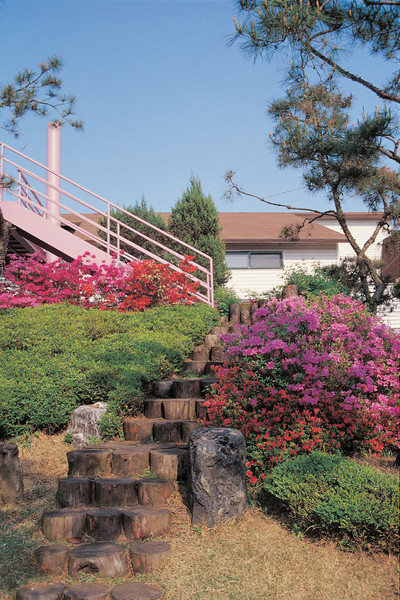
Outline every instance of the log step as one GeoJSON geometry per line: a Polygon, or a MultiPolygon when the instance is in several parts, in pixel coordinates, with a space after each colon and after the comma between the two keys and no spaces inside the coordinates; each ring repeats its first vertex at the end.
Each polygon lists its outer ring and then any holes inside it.
{"type": "Polygon", "coordinates": [[[207,362],[210,358],[210,348],[207,346],[203,345],[195,348],[190,356],[190,360],[194,362],[207,362]]]}
{"type": "Polygon", "coordinates": [[[134,479],[126,477],[127,478],[101,478],[94,481],[94,503],[100,507],[104,508],[111,507],[131,507],[137,505],[138,503],[137,487],[138,481],[134,479]]]}
{"type": "Polygon", "coordinates": [[[149,467],[149,452],[148,448],[139,446],[140,447],[128,447],[113,451],[112,456],[112,467],[111,471],[113,475],[123,476],[138,475],[143,474],[149,467]]]}
{"type": "Polygon", "coordinates": [[[140,505],[144,506],[159,507],[163,505],[174,492],[175,488],[173,482],[167,479],[149,478],[145,478],[138,481],[138,500],[140,505]]]}
{"type": "Polygon", "coordinates": [[[67,452],[68,468],[69,466],[68,476],[73,477],[93,477],[106,476],[111,474],[111,449],[97,448],[87,448],[89,449],[74,450],[67,452]]]}
{"type": "Polygon", "coordinates": [[[86,508],[94,505],[103,508],[121,507],[128,508],[139,505],[161,506],[169,497],[174,491],[174,486],[173,482],[165,479],[151,478],[136,479],[128,478],[109,477],[111,478],[101,478],[94,480],[75,478],[64,478],[59,480],[59,488],[57,494],[58,503],[60,508],[76,508],[76,495],[80,498],[79,493],[81,489],[81,482],[90,481],[92,489],[94,486],[94,492],[87,498],[85,495],[86,504],[81,503],[79,508],[86,508]],[[72,506],[67,505],[72,497],[72,506]],[[67,493],[63,495],[63,489],[67,489],[67,493]],[[75,494],[74,487],[78,488],[75,494]],[[66,483],[71,485],[66,487],[66,483]]]}
{"type": "Polygon", "coordinates": [[[45,537],[51,541],[55,541],[76,540],[82,538],[86,528],[86,510],[70,508],[63,508],[44,512],[42,516],[42,530],[45,537]]]}
{"type": "MultiPolygon", "coordinates": [[[[158,418],[156,417],[152,417],[144,419],[139,419],[131,417],[124,418],[123,426],[124,436],[125,440],[129,441],[146,442],[151,441],[153,433],[153,422],[150,418],[158,418]]],[[[145,414],[146,418],[149,416],[145,414]]]]}
{"type": "Polygon", "coordinates": [[[110,592],[110,600],[158,600],[162,595],[162,591],[155,586],[138,582],[130,582],[119,584],[112,588],[110,592]]]}
{"type": "Polygon", "coordinates": [[[220,347],[215,347],[211,348],[210,355],[210,361],[218,361],[223,362],[228,359],[227,358],[226,350],[223,348],[219,346],[220,347]]]}
{"type": "MultiPolygon", "coordinates": [[[[194,420],[196,417],[196,398],[167,398],[163,399],[155,398],[146,398],[144,401],[144,416],[148,419],[158,419],[163,418],[169,420],[194,420]]],[[[137,420],[146,422],[146,419],[139,419],[137,420]]],[[[125,437],[127,440],[132,438],[125,437]]],[[[153,421],[149,421],[150,424],[153,421]]]]}
{"type": "MultiPolygon", "coordinates": [[[[139,506],[131,508],[102,508],[92,507],[84,510],[72,509],[61,509],[48,511],[44,513],[42,518],[44,535],[51,541],[70,541],[74,543],[81,540],[85,532],[97,541],[110,541],[119,542],[123,540],[141,539],[151,537],[157,537],[164,534],[169,527],[170,513],[169,509],[139,506]]],[[[157,498],[157,485],[150,494],[157,498]]],[[[171,490],[167,489],[164,493],[166,494],[171,490]]]]}
{"type": "Polygon", "coordinates": [[[64,590],[63,600],[109,600],[109,589],[107,585],[96,583],[88,583],[86,584],[80,584],[69,587],[64,590]]]}
{"type": "Polygon", "coordinates": [[[156,586],[139,582],[129,582],[115,585],[110,591],[107,585],[97,583],[79,584],[67,587],[64,583],[59,583],[43,584],[21,587],[16,594],[16,600],[158,600],[162,595],[162,591],[156,586]]]}
{"type": "Polygon", "coordinates": [[[122,520],[125,536],[127,540],[135,540],[161,536],[167,531],[170,521],[170,510],[161,508],[156,509],[144,508],[133,508],[135,509],[124,510],[122,514],[122,520]]]}
{"type": "Polygon", "coordinates": [[[211,328],[209,333],[213,335],[218,335],[227,334],[229,331],[229,326],[227,325],[223,325],[225,326],[219,326],[213,327],[211,328]]]}
{"type": "Polygon", "coordinates": [[[191,431],[200,425],[195,421],[183,421],[161,420],[154,423],[154,438],[159,442],[187,442],[191,431]]]}
{"type": "Polygon", "coordinates": [[[187,359],[184,363],[184,372],[187,373],[192,373],[198,376],[200,376],[204,374],[205,366],[206,368],[207,361],[196,361],[191,359],[187,359]]]}
{"type": "Polygon", "coordinates": [[[118,542],[122,540],[123,536],[122,514],[121,510],[109,508],[91,508],[93,509],[88,509],[86,519],[86,528],[87,534],[95,540],[100,541],[113,541],[118,542]]]}
{"type": "Polygon", "coordinates": [[[161,568],[165,562],[170,552],[170,544],[163,542],[147,542],[149,543],[133,544],[129,549],[132,562],[132,568],[135,573],[147,573],[161,568]]]}
{"type": "Polygon", "coordinates": [[[69,574],[73,579],[77,579],[83,574],[88,574],[95,575],[99,577],[123,577],[129,573],[129,558],[124,546],[119,544],[103,542],[81,545],[71,550],[68,556],[68,570],[69,574]]]}
{"type": "Polygon", "coordinates": [[[16,595],[16,600],[60,600],[64,597],[63,593],[66,588],[65,583],[53,583],[49,584],[30,585],[22,587],[17,590],[16,595]]]}
{"type": "Polygon", "coordinates": [[[49,546],[42,546],[36,549],[36,558],[41,572],[47,575],[58,575],[62,573],[65,567],[69,547],[61,545],[51,545],[49,546]]]}
{"type": "Polygon", "coordinates": [[[57,505],[61,508],[69,507],[70,508],[75,508],[84,507],[90,505],[92,501],[93,484],[93,480],[89,478],[84,478],[74,477],[69,477],[58,479],[58,488],[56,496],[57,505]]]}
{"type": "Polygon", "coordinates": [[[174,480],[186,480],[188,476],[188,454],[187,449],[177,448],[164,448],[166,449],[151,450],[150,455],[151,470],[159,476],[174,480]]]}

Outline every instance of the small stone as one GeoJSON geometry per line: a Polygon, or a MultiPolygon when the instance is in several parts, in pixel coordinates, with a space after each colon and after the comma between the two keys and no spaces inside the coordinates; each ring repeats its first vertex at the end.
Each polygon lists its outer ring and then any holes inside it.
{"type": "Polygon", "coordinates": [[[100,438],[100,433],[98,427],[98,422],[105,413],[107,409],[106,403],[99,402],[93,405],[87,405],[81,406],[74,410],[71,416],[69,424],[68,432],[72,434],[73,442],[74,446],[78,449],[84,447],[85,443],[91,438],[100,438]]]}

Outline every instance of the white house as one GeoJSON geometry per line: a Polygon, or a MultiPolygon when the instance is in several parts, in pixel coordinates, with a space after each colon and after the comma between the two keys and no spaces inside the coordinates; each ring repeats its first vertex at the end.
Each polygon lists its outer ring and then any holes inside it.
{"type": "MultiPolygon", "coordinates": [[[[302,225],[309,213],[269,213],[220,213],[220,220],[222,227],[222,237],[226,245],[226,259],[232,275],[229,285],[233,287],[241,297],[263,294],[282,284],[284,270],[300,263],[310,268],[317,262],[323,265],[338,264],[344,257],[354,257],[355,254],[335,218],[326,216],[302,228],[296,241],[290,241],[281,234],[284,227],[291,227],[295,232],[298,225],[302,225]]],[[[361,247],[369,239],[375,228],[380,213],[353,212],[345,214],[350,230],[361,247]]],[[[367,255],[373,259],[382,260],[383,241],[388,237],[387,230],[382,229],[374,242],[367,251],[367,255]]],[[[396,302],[391,313],[385,309],[384,320],[400,331],[400,303],[396,302]]],[[[391,257],[391,263],[397,267],[389,271],[395,279],[399,277],[398,268],[399,257],[398,252],[395,258],[391,257]]]]}

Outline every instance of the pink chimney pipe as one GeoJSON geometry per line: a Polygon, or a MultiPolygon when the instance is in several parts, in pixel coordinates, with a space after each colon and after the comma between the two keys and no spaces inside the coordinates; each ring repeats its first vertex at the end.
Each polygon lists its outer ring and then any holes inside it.
{"type": "MultiPolygon", "coordinates": [[[[60,184],[60,179],[59,175],[61,170],[61,123],[52,122],[47,124],[47,154],[46,163],[47,169],[46,182],[47,180],[46,194],[47,198],[46,207],[49,212],[46,218],[54,224],[59,226],[61,221],[57,218],[60,214],[60,184]]],[[[46,252],[46,262],[51,262],[59,258],[50,252],[46,252]]]]}

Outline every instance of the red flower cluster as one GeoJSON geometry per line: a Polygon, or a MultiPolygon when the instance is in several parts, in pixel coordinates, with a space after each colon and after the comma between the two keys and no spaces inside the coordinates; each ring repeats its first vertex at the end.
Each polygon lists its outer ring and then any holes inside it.
{"type": "Polygon", "coordinates": [[[194,302],[199,283],[188,278],[185,274],[195,272],[196,268],[191,261],[195,258],[191,256],[185,256],[184,260],[180,262],[179,269],[174,270],[167,264],[160,264],[150,260],[145,260],[131,264],[131,271],[126,281],[125,291],[126,297],[120,305],[122,311],[142,311],[146,309],[164,305],[184,303],[189,304],[194,302]]]}
{"type": "Polygon", "coordinates": [[[96,264],[88,253],[67,264],[60,259],[46,264],[37,254],[26,257],[13,257],[4,271],[4,282],[0,288],[0,308],[27,307],[64,302],[89,307],[97,307],[105,310],[138,311],[167,304],[192,303],[196,301],[195,296],[199,283],[188,278],[187,274],[193,273],[196,269],[192,262],[194,257],[186,256],[175,269],[166,264],[160,264],[150,260],[141,261],[127,265],[116,264],[96,264]]]}

